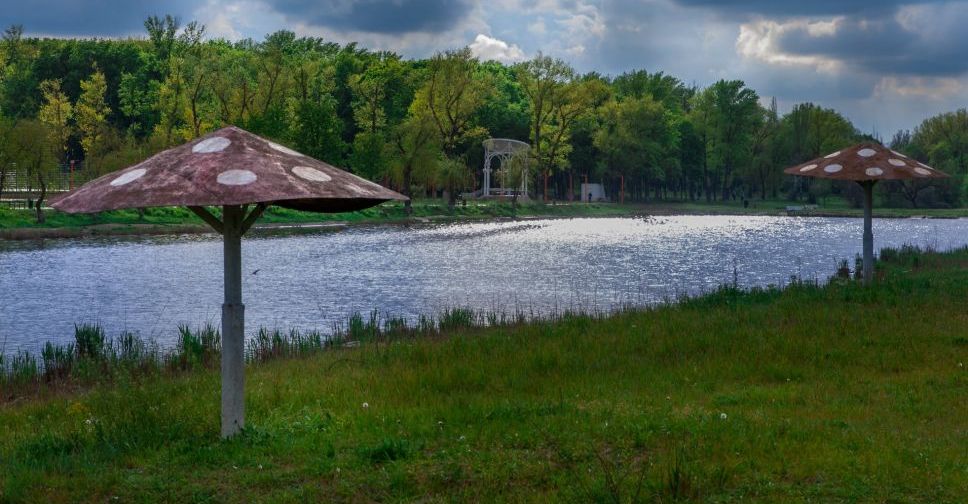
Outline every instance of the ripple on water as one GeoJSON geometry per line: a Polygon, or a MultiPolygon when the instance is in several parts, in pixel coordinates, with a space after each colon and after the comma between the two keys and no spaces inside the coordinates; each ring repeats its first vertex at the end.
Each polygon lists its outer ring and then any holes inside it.
{"type": "MultiPolygon", "coordinates": [[[[457,305],[487,310],[545,313],[558,309],[610,310],[624,304],[646,304],[702,291],[733,280],[734,267],[741,285],[781,284],[797,273],[805,279],[827,279],[841,259],[851,259],[861,251],[861,222],[857,219],[713,216],[676,216],[651,219],[631,218],[546,220],[423,226],[410,228],[385,226],[307,235],[249,237],[243,242],[244,292],[249,330],[264,326],[328,330],[354,312],[382,311],[407,318],[457,305]]],[[[74,322],[100,322],[111,336],[126,328],[170,345],[178,324],[218,323],[222,292],[221,243],[214,235],[0,243],[1,310],[0,341],[8,352],[21,348],[35,351],[47,340],[65,342],[71,338],[74,322]]],[[[908,243],[942,249],[968,244],[968,220],[881,219],[874,222],[877,248],[908,243]]]]}

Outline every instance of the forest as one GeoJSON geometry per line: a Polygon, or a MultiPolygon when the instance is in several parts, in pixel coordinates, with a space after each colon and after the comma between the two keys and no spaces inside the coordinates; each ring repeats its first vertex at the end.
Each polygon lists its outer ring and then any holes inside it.
{"type": "MultiPolygon", "coordinates": [[[[602,183],[613,201],[691,200],[712,201],[775,199],[814,202],[837,196],[859,205],[861,193],[854,185],[783,176],[782,169],[861,141],[883,141],[860,131],[838,111],[804,102],[781,114],[774,99],[765,98],[739,80],[721,80],[705,87],[692,86],[660,71],[634,70],[616,76],[578,72],[566,61],[543,55],[512,65],[477,60],[468,48],[440,52],[427,59],[406,59],[390,51],[374,51],[278,30],[260,41],[209,39],[198,22],[183,24],[167,16],[147,18],[145,36],[127,39],[59,39],[26,37],[22,26],[7,27],[0,42],[0,198],[14,187],[34,191],[41,203],[49,191],[65,189],[69,176],[76,184],[138,162],[152,154],[231,123],[414,197],[447,197],[452,206],[460,193],[477,188],[483,163],[483,140],[490,137],[520,139],[532,145],[529,160],[501,167],[494,179],[512,185],[529,176],[532,197],[549,201],[573,200],[582,181],[602,183]]],[[[885,182],[877,188],[882,205],[901,207],[957,207],[962,204],[968,167],[968,111],[962,109],[926,119],[911,131],[898,131],[886,145],[954,176],[941,182],[885,182]]]]}

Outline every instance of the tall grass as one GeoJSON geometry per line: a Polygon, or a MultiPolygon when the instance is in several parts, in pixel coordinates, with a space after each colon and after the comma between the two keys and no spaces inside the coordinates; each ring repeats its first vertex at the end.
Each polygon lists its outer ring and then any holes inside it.
{"type": "MultiPolygon", "coordinates": [[[[39,356],[23,351],[7,356],[0,354],[0,401],[64,385],[90,385],[114,381],[119,377],[133,377],[163,373],[171,374],[218,367],[221,353],[221,335],[218,327],[208,324],[198,328],[182,325],[177,328],[178,337],[172,349],[162,350],[155,341],[143,339],[135,333],[125,331],[113,338],[108,337],[103,327],[97,324],[79,324],[75,326],[73,342],[65,344],[45,342],[39,356]]],[[[413,321],[374,310],[366,315],[355,313],[344,323],[334,325],[329,335],[318,331],[282,330],[262,327],[246,344],[246,360],[251,363],[262,363],[276,359],[304,356],[338,346],[355,346],[364,343],[437,335],[463,329],[503,326],[523,323],[531,319],[521,311],[513,314],[479,311],[459,307],[442,310],[438,315],[421,315],[413,321]]]]}

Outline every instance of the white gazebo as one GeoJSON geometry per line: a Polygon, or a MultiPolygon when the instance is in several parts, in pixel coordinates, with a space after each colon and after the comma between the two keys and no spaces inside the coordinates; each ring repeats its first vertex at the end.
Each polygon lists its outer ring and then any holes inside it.
{"type": "MultiPolygon", "coordinates": [[[[522,141],[500,138],[492,138],[484,141],[483,145],[485,149],[483,186],[480,192],[480,197],[485,198],[491,196],[491,184],[492,162],[496,157],[500,162],[501,169],[506,170],[512,166],[512,161],[519,161],[523,163],[523,172],[521,178],[520,194],[527,195],[528,189],[528,165],[530,149],[530,145],[522,141]]],[[[506,195],[502,190],[502,196],[506,195]]]]}

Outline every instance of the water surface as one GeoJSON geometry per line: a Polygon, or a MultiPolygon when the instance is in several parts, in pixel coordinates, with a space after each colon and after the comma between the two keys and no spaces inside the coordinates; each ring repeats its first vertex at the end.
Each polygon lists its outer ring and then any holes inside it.
{"type": "MultiPolygon", "coordinates": [[[[374,311],[412,318],[455,306],[510,312],[521,310],[538,315],[566,309],[605,311],[627,304],[641,305],[708,290],[733,281],[734,271],[741,286],[784,284],[792,275],[825,281],[843,258],[853,259],[861,250],[862,225],[860,219],[729,216],[680,216],[645,219],[632,218],[543,220],[428,226],[410,228],[389,226],[350,229],[343,232],[285,236],[248,236],[243,242],[243,284],[249,333],[261,326],[329,330],[354,312],[374,311]]],[[[45,341],[70,342],[74,323],[99,322],[111,337],[126,329],[168,345],[173,341],[178,324],[218,324],[222,294],[221,240],[213,235],[0,242],[0,344],[7,353],[18,349],[37,350],[45,341]]],[[[874,222],[876,248],[911,244],[945,249],[968,244],[968,220],[881,219],[874,222]]]]}

